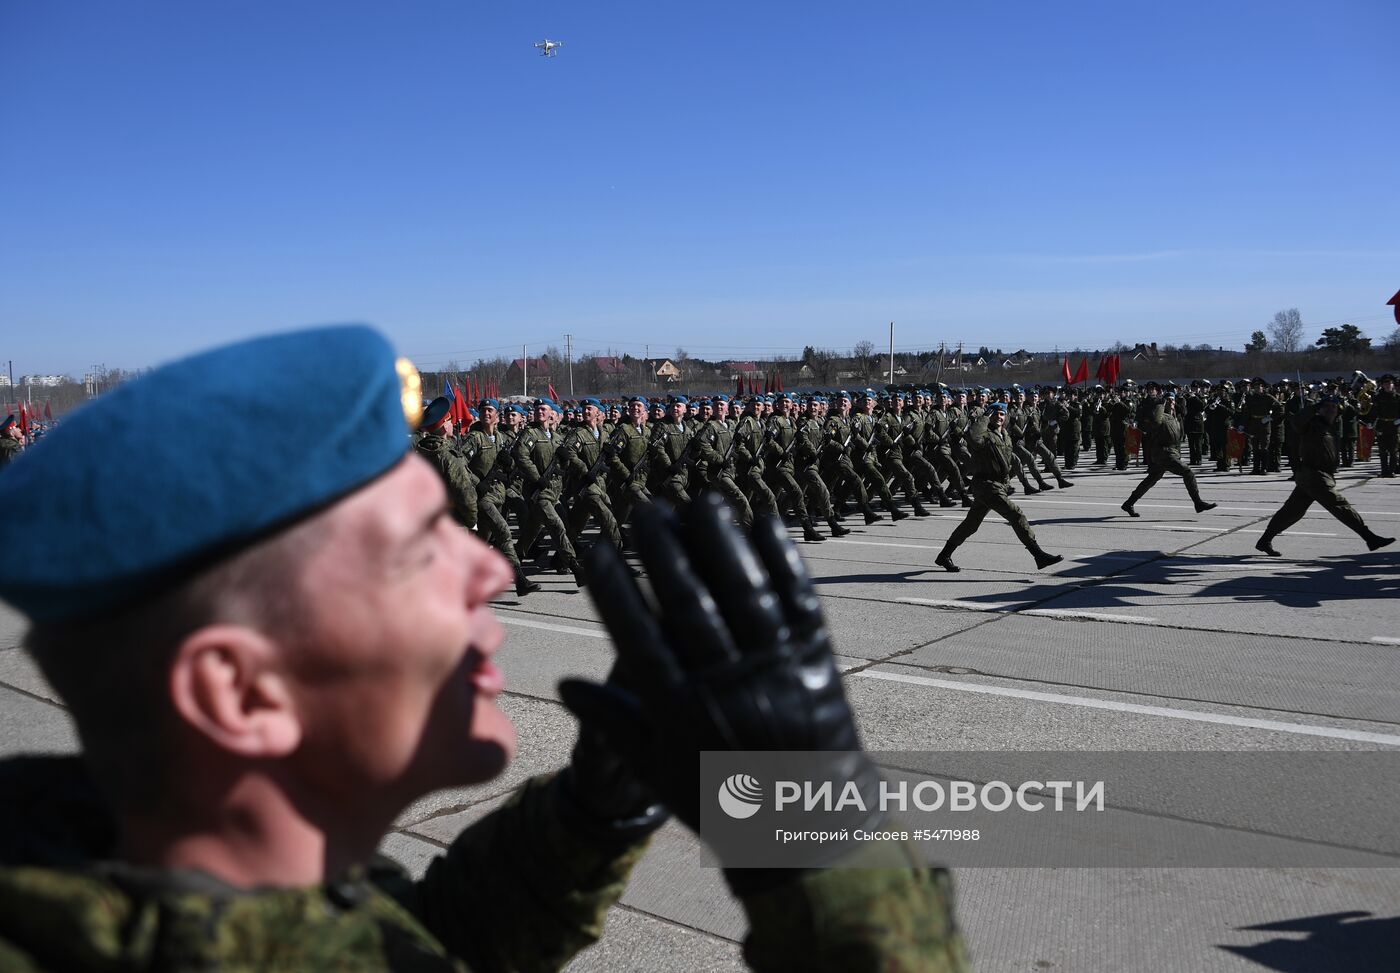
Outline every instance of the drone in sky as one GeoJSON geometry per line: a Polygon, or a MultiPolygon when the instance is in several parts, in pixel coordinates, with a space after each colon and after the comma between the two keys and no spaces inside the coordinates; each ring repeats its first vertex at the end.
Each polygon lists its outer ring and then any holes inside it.
{"type": "Polygon", "coordinates": [[[565,45],[563,41],[553,41],[547,38],[539,42],[536,42],[533,46],[540,51],[541,56],[549,58],[555,57],[559,48],[565,45]]]}

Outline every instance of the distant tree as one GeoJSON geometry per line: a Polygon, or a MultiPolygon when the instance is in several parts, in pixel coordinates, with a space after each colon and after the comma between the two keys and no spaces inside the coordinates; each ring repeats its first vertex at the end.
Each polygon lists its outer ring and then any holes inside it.
{"type": "Polygon", "coordinates": [[[853,345],[852,357],[856,360],[856,364],[862,378],[867,377],[873,366],[876,351],[874,343],[865,339],[853,345]]]}
{"type": "Polygon", "coordinates": [[[1304,328],[1300,313],[1296,307],[1285,311],[1277,312],[1268,327],[1272,350],[1283,352],[1296,352],[1301,346],[1304,328]]]}
{"type": "Polygon", "coordinates": [[[802,363],[810,364],[816,354],[816,349],[812,346],[808,345],[804,347],[801,357],[802,363]]]}
{"type": "Polygon", "coordinates": [[[1364,336],[1357,326],[1350,324],[1344,324],[1337,327],[1332,327],[1324,329],[1320,338],[1315,342],[1316,346],[1328,351],[1341,352],[1355,352],[1369,350],[1371,346],[1371,339],[1364,336]]]}
{"type": "Polygon", "coordinates": [[[1394,349],[1400,349],[1400,327],[1397,327],[1388,338],[1386,342],[1387,347],[1394,349]]]}
{"type": "Polygon", "coordinates": [[[1268,339],[1263,331],[1256,330],[1252,335],[1250,340],[1245,346],[1245,353],[1260,353],[1266,351],[1269,345],[1268,339]]]}
{"type": "Polygon", "coordinates": [[[1195,350],[1200,353],[1207,353],[1215,351],[1215,347],[1209,343],[1201,343],[1196,346],[1195,350]]]}

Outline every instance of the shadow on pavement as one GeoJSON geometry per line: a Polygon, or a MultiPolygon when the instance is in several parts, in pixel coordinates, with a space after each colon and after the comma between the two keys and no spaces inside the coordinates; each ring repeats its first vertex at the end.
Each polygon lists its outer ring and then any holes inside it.
{"type": "Polygon", "coordinates": [[[1258,964],[1266,969],[1288,973],[1370,973],[1393,972],[1400,963],[1400,917],[1377,918],[1365,911],[1351,911],[1314,916],[1238,928],[1243,931],[1302,933],[1304,938],[1276,938],[1251,946],[1223,945],[1219,948],[1258,964]]]}

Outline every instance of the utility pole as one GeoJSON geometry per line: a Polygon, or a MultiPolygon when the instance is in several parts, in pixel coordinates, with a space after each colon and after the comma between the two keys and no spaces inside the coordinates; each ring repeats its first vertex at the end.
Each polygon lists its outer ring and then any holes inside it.
{"type": "Polygon", "coordinates": [[[528,398],[528,350],[526,345],[522,345],[522,397],[528,398]]]}
{"type": "Polygon", "coordinates": [[[889,384],[893,386],[894,382],[894,322],[891,321],[889,327],[889,384]]]}
{"type": "Polygon", "coordinates": [[[574,397],[574,390],[572,368],[572,352],[571,335],[566,333],[566,358],[568,370],[569,392],[570,399],[574,397]]]}

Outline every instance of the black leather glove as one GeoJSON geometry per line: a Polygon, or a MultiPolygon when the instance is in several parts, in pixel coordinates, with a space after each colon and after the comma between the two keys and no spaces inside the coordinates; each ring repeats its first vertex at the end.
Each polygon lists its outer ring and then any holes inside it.
{"type": "Polygon", "coordinates": [[[702,750],[831,751],[830,773],[856,782],[869,807],[875,807],[879,773],[862,751],[835,662],[818,598],[797,550],[776,518],[756,519],[751,545],[735,525],[723,499],[707,493],[677,515],[654,503],[635,510],[633,534],[653,588],[655,608],[644,597],[615,548],[601,542],[584,555],[590,591],[617,647],[627,686],[568,680],[559,685],[564,702],[588,730],[597,730],[636,775],[686,824],[697,831],[700,819],[699,756],[702,750]]]}

